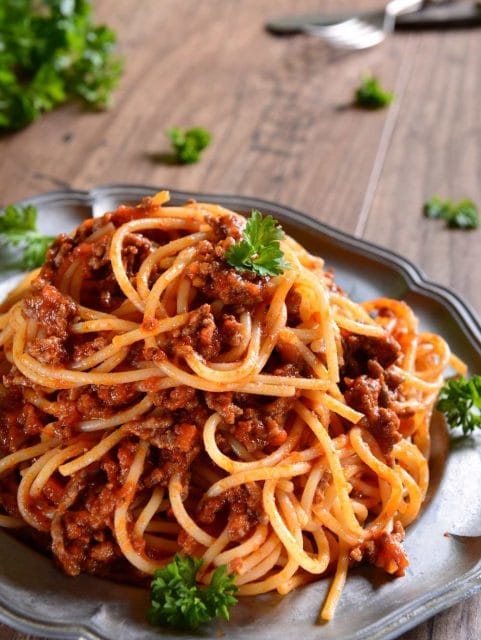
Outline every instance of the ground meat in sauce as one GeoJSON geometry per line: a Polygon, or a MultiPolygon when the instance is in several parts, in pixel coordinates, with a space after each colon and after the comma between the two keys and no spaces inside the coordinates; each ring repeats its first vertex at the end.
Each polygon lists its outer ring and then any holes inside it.
{"type": "Polygon", "coordinates": [[[400,421],[396,411],[392,408],[393,402],[399,400],[397,390],[403,379],[389,367],[399,358],[400,349],[398,343],[390,336],[380,339],[363,336],[350,336],[343,340],[344,348],[344,362],[342,386],[347,404],[365,415],[357,425],[369,429],[378,442],[383,454],[389,455],[394,445],[401,440],[400,421]]]}
{"type": "Polygon", "coordinates": [[[69,327],[78,311],[77,305],[73,299],[68,296],[63,295],[57,288],[49,284],[42,285],[41,280],[39,286],[33,285],[31,294],[24,299],[23,312],[26,317],[37,321],[42,329],[48,337],[55,336],[63,340],[67,339],[70,333],[69,327]]]}
{"type": "MultiPolygon", "coordinates": [[[[73,576],[83,571],[105,575],[123,558],[113,535],[113,519],[119,493],[131,468],[140,440],[150,444],[139,486],[147,489],[167,485],[173,474],[179,474],[187,488],[193,463],[198,457],[203,469],[202,428],[213,411],[220,413],[223,423],[217,433],[219,447],[234,458],[231,443],[234,437],[247,451],[268,453],[286,441],[295,398],[270,398],[231,392],[200,392],[185,385],[159,391],[154,379],[142,383],[107,386],[92,385],[58,392],[56,400],[57,418],[51,434],[62,441],[76,435],[78,423],[84,419],[105,418],[138,402],[143,396],[141,389],[148,389],[154,407],[148,415],[125,425],[126,438],[97,462],[68,479],[54,473],[43,489],[43,498],[56,508],[52,530],[52,549],[65,572],[73,576]]],[[[125,299],[114,277],[110,262],[111,230],[92,244],[84,240],[108,221],[114,229],[127,221],[145,216],[145,208],[121,207],[116,213],[82,224],[72,238],[62,235],[48,252],[46,264],[24,305],[24,316],[36,320],[44,333],[29,345],[29,353],[42,363],[56,366],[90,357],[111,342],[110,332],[81,336],[69,333],[79,311],[75,302],[56,288],[66,269],[75,260],[81,260],[85,284],[81,303],[106,312],[115,309],[125,299]]],[[[195,309],[184,326],[165,335],[165,344],[151,352],[138,343],[130,348],[125,364],[169,356],[181,358],[192,348],[208,362],[241,344],[244,329],[238,314],[260,304],[267,305],[272,295],[269,280],[250,272],[240,272],[227,265],[223,258],[226,249],[242,236],[243,220],[226,216],[212,218],[213,236],[199,244],[197,257],[184,272],[192,285],[195,309]]],[[[400,439],[399,420],[393,408],[401,381],[391,366],[399,357],[399,346],[393,338],[378,339],[343,333],[342,389],[349,405],[365,414],[360,424],[372,432],[386,456],[400,439]]],[[[259,523],[267,521],[263,512],[261,484],[248,483],[199,502],[203,492],[193,485],[187,507],[199,525],[216,536],[226,525],[231,542],[243,541],[259,523]]],[[[38,442],[38,435],[52,418],[23,399],[23,389],[35,386],[13,366],[4,375],[5,394],[0,397],[0,453],[6,454],[38,442]]],[[[391,534],[383,534],[350,552],[353,563],[365,560],[401,576],[408,563],[401,545],[404,533],[397,521],[391,534]]],[[[128,278],[132,281],[141,263],[165,236],[157,229],[146,236],[126,235],[121,256],[128,278]]],[[[280,340],[264,371],[277,376],[312,376],[296,346],[280,340]]],[[[20,478],[10,475],[0,479],[0,504],[5,512],[18,516],[18,507],[13,497],[20,478]]],[[[288,326],[300,325],[301,294],[293,287],[286,297],[288,326]]],[[[177,540],[185,552],[201,555],[204,549],[183,530],[177,540]]],[[[325,471],[316,490],[313,503],[321,501],[332,479],[329,471],[325,471]]],[[[326,278],[330,290],[342,293],[328,272],[326,278]]],[[[142,551],[142,542],[134,539],[133,544],[142,551]]]]}
{"type": "Polygon", "coordinates": [[[87,470],[75,474],[69,482],[55,513],[52,525],[52,549],[63,570],[69,575],[75,576],[83,571],[99,575],[110,574],[113,561],[121,557],[121,552],[113,536],[113,517],[116,505],[116,496],[112,486],[104,481],[103,472],[96,464],[95,465],[87,470]]]}
{"type": "Polygon", "coordinates": [[[399,521],[394,521],[393,532],[389,533],[384,532],[377,538],[370,540],[351,550],[350,555],[350,560],[355,563],[366,562],[382,569],[388,573],[397,577],[405,576],[405,570],[409,565],[406,553],[402,546],[405,535],[402,525],[399,521]]]}
{"type": "MultiPolygon", "coordinates": [[[[271,401],[261,402],[255,402],[250,395],[230,392],[217,393],[205,392],[206,405],[213,411],[219,412],[225,425],[231,425],[230,430],[234,437],[250,452],[261,450],[267,447],[278,447],[286,440],[287,434],[285,427],[296,397],[281,397],[271,401]]],[[[220,439],[223,435],[219,434],[220,439]]]]}
{"type": "Polygon", "coordinates": [[[205,240],[198,244],[198,252],[196,260],[187,267],[185,274],[191,280],[193,287],[199,290],[203,298],[208,301],[220,300],[224,305],[231,305],[242,308],[248,308],[268,300],[270,292],[267,286],[267,278],[260,277],[249,271],[240,272],[230,266],[222,259],[223,251],[213,246],[209,241],[205,240]]]}
{"type": "Polygon", "coordinates": [[[378,362],[370,361],[367,367],[369,375],[361,375],[354,379],[344,378],[346,388],[343,394],[348,405],[365,415],[357,425],[369,429],[376,439],[383,453],[389,455],[393,447],[402,437],[399,431],[400,425],[399,417],[391,406],[396,397],[395,392],[402,379],[395,373],[385,374],[378,362]]]}
{"type": "Polygon", "coordinates": [[[393,337],[388,335],[382,338],[354,335],[351,334],[343,338],[343,344],[344,366],[341,372],[342,377],[346,376],[350,378],[354,378],[367,373],[368,362],[373,361],[378,362],[384,370],[396,362],[401,352],[399,344],[393,337]]]}
{"type": "Polygon", "coordinates": [[[209,304],[205,304],[190,313],[187,323],[176,330],[171,332],[171,348],[174,353],[182,354],[189,350],[193,349],[207,360],[212,360],[220,353],[221,347],[220,336],[209,304]]]}
{"type": "Polygon", "coordinates": [[[165,418],[152,416],[142,420],[130,422],[124,428],[129,432],[148,442],[157,449],[155,456],[156,460],[150,472],[148,470],[144,480],[145,486],[166,485],[171,477],[176,473],[185,474],[201,450],[201,431],[194,423],[186,421],[166,424],[165,418]]]}
{"type": "Polygon", "coordinates": [[[213,216],[208,219],[208,222],[212,227],[216,241],[220,242],[228,238],[232,238],[235,242],[241,239],[245,223],[244,219],[240,217],[228,215],[223,215],[221,216],[213,216]]]}
{"type": "Polygon", "coordinates": [[[247,484],[232,488],[213,498],[208,498],[201,503],[197,513],[197,518],[200,523],[206,525],[213,525],[218,517],[223,511],[227,511],[227,531],[231,541],[240,541],[259,523],[265,521],[266,517],[263,512],[262,501],[262,492],[259,486],[254,483],[247,484]]]}

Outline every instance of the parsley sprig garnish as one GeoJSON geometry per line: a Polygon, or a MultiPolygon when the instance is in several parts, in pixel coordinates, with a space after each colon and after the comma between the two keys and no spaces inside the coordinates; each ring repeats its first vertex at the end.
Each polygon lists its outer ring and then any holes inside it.
{"type": "Polygon", "coordinates": [[[461,427],[465,436],[481,426],[481,375],[476,375],[468,379],[462,377],[449,380],[444,386],[440,393],[437,405],[438,410],[444,413],[449,426],[452,428],[461,427]]]}
{"type": "Polygon", "coordinates": [[[464,199],[455,204],[449,199],[442,199],[438,196],[434,196],[426,202],[424,206],[424,215],[429,218],[434,219],[444,219],[449,228],[456,228],[468,230],[477,228],[479,224],[478,210],[474,202],[468,199],[464,199]]]}
{"type": "Polygon", "coordinates": [[[206,130],[200,127],[195,127],[185,130],[179,127],[174,127],[165,132],[170,141],[173,149],[176,162],[180,164],[190,164],[195,163],[200,159],[201,153],[210,143],[212,138],[211,134],[206,130]]]}
{"type": "Polygon", "coordinates": [[[379,109],[388,106],[392,101],[394,97],[394,94],[384,90],[381,85],[379,79],[373,76],[364,76],[360,85],[355,93],[354,100],[356,105],[361,108],[368,109],[379,109]]]}
{"type": "Polygon", "coordinates": [[[96,109],[108,106],[111,92],[118,82],[122,69],[121,60],[112,54],[116,38],[115,33],[106,26],[93,24],[91,0],[1,0],[0,6],[0,131],[10,131],[23,128],[42,114],[71,98],[79,98],[87,105],[96,109]]]}
{"type": "Polygon", "coordinates": [[[2,260],[1,269],[13,268],[24,269],[32,269],[42,265],[47,251],[54,238],[41,233],[36,229],[37,210],[33,205],[20,206],[10,205],[5,208],[4,213],[0,217],[0,246],[5,248],[18,247],[19,251],[2,251],[2,260]],[[4,258],[8,253],[8,259],[4,258]]]}
{"type": "Polygon", "coordinates": [[[227,570],[225,565],[216,568],[209,585],[200,588],[196,583],[196,575],[203,562],[202,559],[176,554],[172,562],[161,569],[156,571],[151,586],[151,607],[149,613],[149,620],[154,625],[193,630],[212,619],[219,617],[229,620],[229,609],[238,602],[234,595],[237,590],[233,574],[227,574],[227,570]]]}
{"type": "Polygon", "coordinates": [[[276,220],[270,215],[263,217],[259,211],[254,209],[246,224],[242,239],[228,249],[225,255],[226,262],[239,270],[250,270],[261,276],[273,276],[281,274],[289,266],[284,260],[284,255],[280,247],[280,241],[284,236],[284,232],[276,220]]]}

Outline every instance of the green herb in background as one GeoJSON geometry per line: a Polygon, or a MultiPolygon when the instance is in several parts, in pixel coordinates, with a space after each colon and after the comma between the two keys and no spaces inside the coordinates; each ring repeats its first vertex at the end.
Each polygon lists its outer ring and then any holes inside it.
{"type": "Polygon", "coordinates": [[[116,38],[115,33],[107,27],[93,24],[91,14],[92,10],[90,0],[0,0],[0,131],[11,131],[23,128],[42,114],[72,98],[78,98],[92,108],[99,109],[108,107],[111,92],[117,84],[122,70],[121,60],[112,54],[116,38]]]}
{"type": "Polygon", "coordinates": [[[469,379],[463,378],[457,378],[450,380],[445,384],[440,393],[437,405],[438,410],[444,413],[449,426],[452,428],[461,427],[465,435],[473,432],[475,428],[481,428],[481,375],[475,375],[469,379]]]}
{"type": "Polygon", "coordinates": [[[361,83],[355,93],[355,103],[358,107],[366,109],[378,109],[388,106],[394,98],[393,94],[386,91],[382,88],[378,79],[373,76],[364,76],[361,83]]]}
{"type": "Polygon", "coordinates": [[[423,211],[425,216],[432,219],[444,219],[449,228],[456,228],[468,230],[477,228],[479,225],[479,220],[478,211],[475,203],[465,198],[456,204],[448,199],[443,200],[436,195],[425,203],[423,211]]]}
{"type": "Polygon", "coordinates": [[[206,130],[200,127],[196,127],[184,130],[179,127],[174,127],[165,132],[172,145],[174,152],[176,161],[180,164],[190,164],[195,163],[200,159],[201,153],[210,143],[212,138],[211,134],[206,130]]]}
{"type": "Polygon", "coordinates": [[[284,255],[280,247],[280,240],[284,237],[284,232],[275,219],[271,215],[264,217],[258,210],[252,210],[251,215],[246,224],[242,239],[227,250],[225,258],[229,264],[239,270],[250,270],[261,276],[272,276],[280,274],[289,266],[284,260],[284,255]]]}
{"type": "Polygon", "coordinates": [[[234,583],[234,576],[227,573],[225,565],[215,568],[210,584],[204,587],[199,587],[196,583],[196,575],[203,562],[202,559],[176,554],[172,562],[155,572],[151,585],[151,607],[149,613],[149,621],[154,625],[193,630],[212,619],[220,616],[229,621],[229,609],[238,602],[234,596],[237,589],[234,583]]]}
{"type": "Polygon", "coordinates": [[[46,253],[54,238],[39,233],[36,228],[37,210],[33,205],[19,206],[10,205],[6,207],[3,214],[0,218],[0,247],[18,247],[19,251],[11,261],[0,265],[0,269],[33,269],[42,265],[45,260],[46,253]]]}

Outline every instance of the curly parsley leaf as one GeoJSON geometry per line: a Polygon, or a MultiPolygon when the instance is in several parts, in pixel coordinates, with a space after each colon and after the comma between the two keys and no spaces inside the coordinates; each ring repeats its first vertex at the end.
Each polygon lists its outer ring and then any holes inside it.
{"type": "Polygon", "coordinates": [[[225,258],[229,264],[239,270],[249,270],[261,276],[272,276],[281,274],[289,266],[284,260],[284,255],[280,247],[280,241],[284,236],[284,232],[276,220],[270,215],[263,217],[259,210],[252,210],[251,215],[246,224],[242,239],[227,250],[225,258]]]}
{"type": "Polygon", "coordinates": [[[425,216],[432,219],[441,219],[445,220],[448,227],[468,230],[477,228],[479,225],[479,217],[477,208],[474,202],[468,199],[464,199],[455,204],[449,199],[442,199],[435,195],[425,203],[423,211],[425,216]]]}
{"type": "Polygon", "coordinates": [[[453,204],[450,200],[443,200],[438,196],[434,196],[425,202],[423,210],[425,217],[432,219],[445,219],[449,215],[452,208],[453,204]]]}
{"type": "Polygon", "coordinates": [[[97,109],[107,108],[111,92],[117,84],[122,71],[122,61],[113,54],[116,37],[114,32],[107,27],[95,25],[92,20],[92,8],[90,0],[4,0],[0,5],[0,85],[2,89],[0,96],[0,131],[13,131],[23,128],[44,113],[72,98],[79,98],[88,106],[97,109]]]}
{"type": "Polygon", "coordinates": [[[394,97],[392,93],[385,91],[381,86],[379,79],[373,76],[364,76],[360,85],[356,90],[354,100],[356,105],[361,108],[368,109],[379,109],[388,106],[392,101],[394,97]]]}
{"type": "Polygon", "coordinates": [[[451,216],[447,220],[448,227],[453,228],[465,229],[468,230],[477,228],[479,224],[478,209],[472,200],[464,199],[455,206],[451,216]]]}
{"type": "Polygon", "coordinates": [[[220,566],[214,571],[210,584],[204,587],[196,586],[196,576],[203,560],[186,555],[182,556],[176,554],[172,562],[161,569],[156,571],[151,586],[151,606],[148,617],[150,622],[154,625],[193,630],[212,619],[220,616],[229,621],[229,609],[238,602],[234,596],[236,589],[233,574],[227,574],[226,566],[220,566]]]}
{"type": "Polygon", "coordinates": [[[200,159],[201,153],[210,143],[212,138],[211,134],[206,130],[200,127],[196,127],[185,130],[177,127],[166,130],[166,134],[171,143],[177,163],[182,164],[190,164],[195,163],[200,159]]]}
{"type": "Polygon", "coordinates": [[[42,265],[45,260],[46,253],[54,238],[41,233],[36,229],[37,209],[31,205],[21,206],[9,205],[5,209],[3,214],[0,218],[0,247],[4,247],[7,251],[2,251],[2,261],[0,269],[25,269],[30,270],[42,265]],[[18,247],[20,251],[9,251],[13,247],[18,247]]]}
{"type": "Polygon", "coordinates": [[[475,375],[469,379],[463,378],[455,378],[446,382],[440,393],[437,405],[438,410],[444,413],[448,424],[450,428],[461,427],[465,436],[481,426],[481,375],[475,375]]]}

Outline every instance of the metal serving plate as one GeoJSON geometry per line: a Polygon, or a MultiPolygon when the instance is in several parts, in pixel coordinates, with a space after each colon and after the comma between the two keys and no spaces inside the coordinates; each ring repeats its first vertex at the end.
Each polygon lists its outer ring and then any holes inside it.
{"type": "MultiPolygon", "coordinates": [[[[408,529],[406,545],[411,563],[405,578],[391,579],[371,567],[351,571],[334,620],[324,625],[316,624],[318,612],[327,590],[328,582],[323,580],[301,588],[285,597],[274,595],[245,599],[233,610],[230,623],[216,623],[200,631],[196,637],[217,637],[225,634],[232,640],[265,640],[296,637],[305,640],[389,640],[481,588],[481,536],[481,502],[478,495],[481,482],[481,448],[476,437],[449,442],[442,420],[433,420],[433,444],[430,496],[419,520],[408,529]],[[469,537],[445,536],[447,531],[469,537]]],[[[327,264],[335,269],[336,281],[357,301],[380,296],[388,296],[405,300],[415,309],[423,328],[441,334],[474,373],[481,373],[481,326],[473,311],[452,291],[427,280],[418,268],[405,259],[384,249],[329,227],[287,207],[252,198],[171,191],[172,201],[179,204],[189,198],[220,203],[241,213],[256,208],[279,219],[286,230],[311,251],[324,257],[327,264]]],[[[60,573],[50,560],[0,531],[0,620],[20,630],[50,638],[144,640],[158,639],[159,633],[144,621],[148,606],[148,592],[143,589],[116,584],[89,576],[69,578],[60,573]]],[[[159,189],[145,186],[114,185],[97,188],[89,192],[59,190],[27,200],[39,208],[40,226],[47,232],[68,231],[86,217],[115,209],[119,203],[134,203],[159,189]]],[[[12,285],[13,279],[0,285],[0,299],[12,285]]],[[[164,638],[180,637],[175,632],[161,631],[164,638]]]]}

